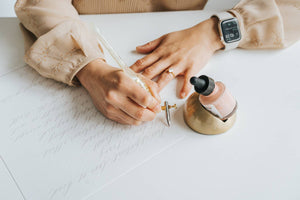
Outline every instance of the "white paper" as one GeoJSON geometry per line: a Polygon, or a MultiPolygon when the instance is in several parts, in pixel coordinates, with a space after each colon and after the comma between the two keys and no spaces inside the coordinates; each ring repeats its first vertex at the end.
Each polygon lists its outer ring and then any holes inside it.
{"type": "Polygon", "coordinates": [[[101,113],[97,111],[87,93],[82,87],[78,88],[71,87],[40,76],[31,67],[27,66],[0,77],[0,120],[1,124],[0,145],[1,151],[5,157],[10,169],[24,194],[26,198],[31,200],[66,199],[81,199],[123,174],[132,169],[160,151],[184,137],[182,133],[175,133],[175,129],[182,129],[180,123],[169,128],[165,125],[164,113],[159,114],[154,121],[138,126],[124,126],[103,117],[101,113]]]}
{"type": "Polygon", "coordinates": [[[1,155],[0,156],[0,199],[3,200],[24,200],[23,196],[18,187],[18,186],[11,175],[9,169],[1,155]]]}

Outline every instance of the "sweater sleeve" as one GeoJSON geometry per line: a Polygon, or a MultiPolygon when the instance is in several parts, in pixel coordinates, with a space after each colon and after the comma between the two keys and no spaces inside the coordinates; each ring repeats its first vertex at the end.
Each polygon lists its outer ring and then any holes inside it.
{"type": "Polygon", "coordinates": [[[268,49],[283,48],[289,46],[294,43],[300,39],[300,0],[242,0],[232,9],[228,11],[232,13],[238,18],[241,26],[242,38],[240,42],[239,47],[249,49],[268,49]]]}
{"type": "Polygon", "coordinates": [[[75,76],[86,64],[98,58],[103,58],[103,52],[95,34],[88,27],[84,22],[80,20],[77,12],[72,5],[72,0],[18,0],[15,5],[15,11],[24,28],[30,37],[26,37],[29,44],[27,49],[25,49],[25,54],[24,58],[26,63],[32,67],[43,76],[71,85],[78,85],[79,83],[75,76]]]}

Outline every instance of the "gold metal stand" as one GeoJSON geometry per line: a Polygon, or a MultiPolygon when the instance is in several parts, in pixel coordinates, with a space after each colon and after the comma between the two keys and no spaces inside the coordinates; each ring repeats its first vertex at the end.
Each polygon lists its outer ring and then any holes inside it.
{"type": "Polygon", "coordinates": [[[195,92],[188,98],[185,104],[184,109],[184,119],[187,125],[192,129],[197,132],[202,134],[213,135],[223,133],[230,129],[234,124],[236,120],[236,113],[235,113],[225,122],[224,122],[212,114],[208,111],[200,104],[199,99],[199,94],[195,92]]]}

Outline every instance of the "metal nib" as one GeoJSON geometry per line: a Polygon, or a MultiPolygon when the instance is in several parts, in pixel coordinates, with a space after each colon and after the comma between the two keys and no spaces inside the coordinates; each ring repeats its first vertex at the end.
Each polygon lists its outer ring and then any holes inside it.
{"type": "Polygon", "coordinates": [[[166,117],[167,123],[170,128],[170,113],[169,108],[168,101],[163,102],[165,103],[166,117]]]}
{"type": "Polygon", "coordinates": [[[177,108],[176,104],[172,105],[169,105],[168,101],[165,101],[164,104],[165,105],[161,107],[161,109],[166,111],[166,117],[167,125],[170,127],[171,122],[170,111],[171,108],[177,108]]]}

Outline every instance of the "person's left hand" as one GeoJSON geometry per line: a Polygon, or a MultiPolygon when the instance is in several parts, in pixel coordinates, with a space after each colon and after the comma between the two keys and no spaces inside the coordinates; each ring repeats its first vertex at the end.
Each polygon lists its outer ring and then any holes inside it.
{"type": "Polygon", "coordinates": [[[183,98],[187,96],[192,86],[189,82],[190,77],[198,73],[205,65],[216,50],[220,49],[224,46],[220,40],[217,28],[217,19],[211,18],[196,25],[196,26],[183,30],[167,34],[155,40],[136,48],[137,52],[142,53],[150,53],[150,54],[136,61],[131,67],[135,72],[139,72],[143,71],[143,75],[151,79],[159,75],[157,82],[159,89],[160,90],[178,75],[184,75],[184,83],[180,93],[180,97],[183,98]]]}

